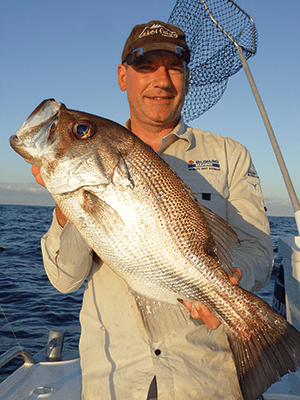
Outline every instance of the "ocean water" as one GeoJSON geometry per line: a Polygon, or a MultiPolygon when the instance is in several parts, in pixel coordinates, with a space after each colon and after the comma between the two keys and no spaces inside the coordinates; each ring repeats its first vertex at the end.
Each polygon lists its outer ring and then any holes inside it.
{"type": "MultiPolygon", "coordinates": [[[[79,316],[84,288],[84,285],[74,293],[68,294],[63,294],[57,291],[50,283],[44,271],[40,246],[40,240],[51,224],[53,207],[16,206],[12,205],[0,205],[0,338],[0,354],[14,346],[19,345],[29,349],[33,356],[47,344],[50,329],[65,329],[64,349],[72,349],[77,348],[80,334],[79,316]]],[[[4,378],[23,362],[21,357],[18,357],[0,369],[0,382],[4,378]]]]}
{"type": "MultiPolygon", "coordinates": [[[[84,288],[84,285],[74,293],[68,294],[61,294],[50,283],[44,271],[40,247],[40,239],[50,226],[52,218],[52,207],[19,206],[15,205],[0,205],[0,344],[0,354],[17,345],[25,347],[34,355],[47,344],[49,329],[65,329],[64,349],[72,350],[77,348],[80,334],[79,316],[84,288]]],[[[273,273],[269,283],[259,294],[267,302],[272,303],[273,292],[276,275],[281,261],[278,251],[277,240],[279,236],[298,235],[294,217],[269,217],[275,262],[273,273]]],[[[0,369],[0,382],[4,379],[22,363],[22,357],[18,357],[0,369]]]]}

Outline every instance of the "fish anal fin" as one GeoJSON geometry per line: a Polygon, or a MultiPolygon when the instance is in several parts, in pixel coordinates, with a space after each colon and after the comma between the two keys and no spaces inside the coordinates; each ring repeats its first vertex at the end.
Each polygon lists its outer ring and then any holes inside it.
{"type": "Polygon", "coordinates": [[[121,217],[111,206],[101,199],[98,196],[87,190],[84,190],[83,195],[83,199],[81,205],[84,211],[90,215],[103,227],[114,224],[125,225],[121,217]]]}
{"type": "Polygon", "coordinates": [[[183,305],[178,302],[178,304],[173,304],[161,301],[153,300],[139,294],[132,290],[131,291],[134,297],[146,331],[151,340],[156,341],[176,330],[184,325],[190,319],[190,315],[183,305]]]}

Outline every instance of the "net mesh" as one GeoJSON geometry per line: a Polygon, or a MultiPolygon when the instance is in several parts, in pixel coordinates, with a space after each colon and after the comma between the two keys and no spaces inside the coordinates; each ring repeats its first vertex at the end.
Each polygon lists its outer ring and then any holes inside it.
{"type": "Polygon", "coordinates": [[[239,71],[242,67],[236,46],[233,41],[242,48],[246,59],[248,59],[256,53],[257,39],[257,32],[253,20],[237,5],[232,0],[177,0],[168,22],[179,27],[185,32],[187,42],[191,52],[191,59],[189,64],[190,74],[190,82],[189,91],[181,114],[187,122],[197,118],[217,103],[224,93],[229,77],[239,71]],[[216,22],[212,20],[211,15],[216,22]]]}

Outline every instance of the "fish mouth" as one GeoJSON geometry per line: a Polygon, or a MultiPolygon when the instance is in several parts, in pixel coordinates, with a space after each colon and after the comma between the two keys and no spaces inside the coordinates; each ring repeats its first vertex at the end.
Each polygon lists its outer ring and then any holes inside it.
{"type": "Polygon", "coordinates": [[[52,148],[56,140],[55,130],[59,114],[62,103],[58,103],[53,99],[49,99],[43,101],[29,116],[18,130],[16,135],[11,136],[10,141],[10,146],[28,162],[37,165],[41,165],[40,162],[41,157],[44,153],[52,148]]]}

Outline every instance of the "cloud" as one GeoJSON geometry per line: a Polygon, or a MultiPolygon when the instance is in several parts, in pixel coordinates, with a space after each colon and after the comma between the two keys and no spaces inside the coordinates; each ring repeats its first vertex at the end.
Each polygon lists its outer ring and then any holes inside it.
{"type": "Polygon", "coordinates": [[[0,190],[23,192],[25,192],[40,193],[44,190],[43,189],[42,187],[36,187],[32,186],[35,184],[0,184],[0,190]]]}
{"type": "Polygon", "coordinates": [[[29,205],[54,206],[55,202],[50,194],[46,189],[39,185],[35,183],[26,184],[24,183],[21,184],[17,183],[0,183],[0,204],[8,204],[29,205]]]}
{"type": "Polygon", "coordinates": [[[294,212],[291,203],[288,198],[278,197],[265,197],[265,204],[267,208],[267,212],[269,216],[294,216],[294,212]]]}
{"type": "MultiPolygon", "coordinates": [[[[35,183],[26,184],[10,183],[0,183],[0,204],[10,204],[29,205],[52,206],[56,205],[53,199],[47,190],[41,186],[35,183]]],[[[265,204],[267,208],[267,214],[270,216],[295,216],[290,202],[288,198],[280,197],[265,197],[265,204]]]]}

